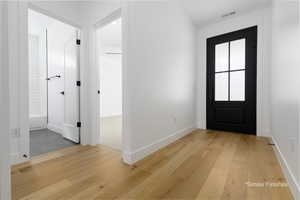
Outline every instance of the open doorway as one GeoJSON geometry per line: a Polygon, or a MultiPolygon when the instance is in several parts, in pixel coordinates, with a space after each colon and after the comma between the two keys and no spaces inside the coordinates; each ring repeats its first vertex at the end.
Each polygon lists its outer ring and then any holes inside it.
{"type": "Polygon", "coordinates": [[[97,42],[97,54],[99,74],[99,78],[100,92],[99,90],[100,98],[99,97],[100,104],[99,116],[100,130],[100,144],[105,145],[118,150],[122,150],[122,44],[122,21],[121,16],[117,16],[112,19],[104,25],[98,28],[96,32],[97,42]]]}
{"type": "Polygon", "coordinates": [[[35,156],[78,144],[80,143],[80,129],[79,100],[80,85],[79,78],[79,30],[74,27],[52,18],[30,9],[28,11],[28,18],[29,70],[29,100],[30,156],[35,156]]]}

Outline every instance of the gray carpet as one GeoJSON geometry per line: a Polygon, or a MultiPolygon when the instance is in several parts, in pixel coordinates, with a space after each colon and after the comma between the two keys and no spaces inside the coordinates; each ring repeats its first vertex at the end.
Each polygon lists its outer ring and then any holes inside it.
{"type": "Polygon", "coordinates": [[[30,152],[31,156],[35,156],[46,153],[58,150],[64,148],[76,145],[76,144],[69,140],[65,139],[59,134],[54,132],[47,129],[42,129],[44,130],[40,130],[32,131],[30,133],[30,152]]]}

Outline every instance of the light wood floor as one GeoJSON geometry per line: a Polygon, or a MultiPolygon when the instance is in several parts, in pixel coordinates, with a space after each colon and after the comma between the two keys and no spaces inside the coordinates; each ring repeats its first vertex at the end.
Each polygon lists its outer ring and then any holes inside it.
{"type": "Polygon", "coordinates": [[[14,166],[12,170],[12,183],[13,199],[76,199],[80,200],[97,199],[130,199],[134,200],[155,199],[182,199],[217,200],[221,199],[244,200],[288,200],[293,199],[288,187],[250,187],[246,182],[257,183],[278,182],[282,183],[286,182],[274,153],[266,138],[260,138],[253,136],[211,131],[196,131],[181,139],[132,166],[122,164],[120,152],[101,146],[97,147],[81,146],[71,147],[48,155],[35,158],[32,162],[14,166]]]}
{"type": "Polygon", "coordinates": [[[112,116],[108,117],[101,117],[100,120],[100,140],[101,144],[112,148],[117,150],[121,150],[122,148],[122,116],[112,116]]]}

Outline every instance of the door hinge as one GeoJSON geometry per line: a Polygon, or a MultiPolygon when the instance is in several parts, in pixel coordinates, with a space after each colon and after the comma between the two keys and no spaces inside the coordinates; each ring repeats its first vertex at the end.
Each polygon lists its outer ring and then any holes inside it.
{"type": "Polygon", "coordinates": [[[79,86],[81,86],[81,81],[76,81],[76,85],[79,86]]]}
{"type": "Polygon", "coordinates": [[[80,128],[81,126],[81,122],[77,122],[77,127],[80,128]]]}
{"type": "Polygon", "coordinates": [[[77,39],[76,42],[77,45],[80,45],[81,44],[81,40],[79,39],[77,39]]]}

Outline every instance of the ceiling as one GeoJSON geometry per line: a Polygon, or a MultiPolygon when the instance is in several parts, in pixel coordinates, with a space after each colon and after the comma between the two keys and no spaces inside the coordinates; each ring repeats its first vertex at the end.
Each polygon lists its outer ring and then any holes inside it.
{"type": "Polygon", "coordinates": [[[181,4],[188,13],[196,25],[203,26],[212,22],[222,19],[222,15],[235,11],[237,15],[249,11],[266,6],[271,3],[272,0],[180,0],[181,4]]]}

